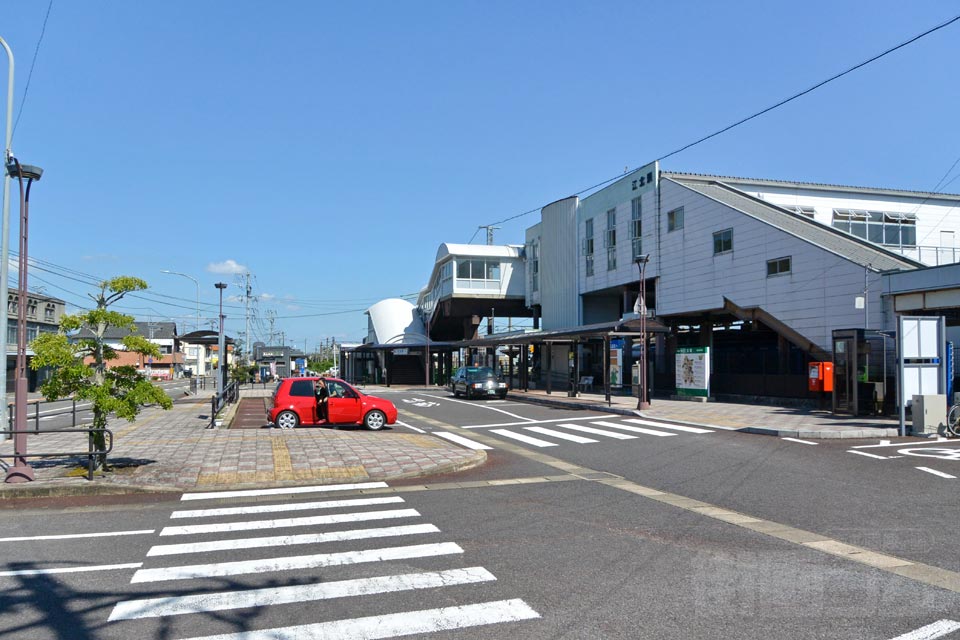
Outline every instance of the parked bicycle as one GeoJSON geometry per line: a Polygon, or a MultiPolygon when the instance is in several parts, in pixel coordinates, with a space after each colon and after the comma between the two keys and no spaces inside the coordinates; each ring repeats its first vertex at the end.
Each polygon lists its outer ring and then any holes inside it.
{"type": "Polygon", "coordinates": [[[960,437],[960,404],[952,406],[948,414],[945,428],[945,432],[948,437],[960,437]]]}

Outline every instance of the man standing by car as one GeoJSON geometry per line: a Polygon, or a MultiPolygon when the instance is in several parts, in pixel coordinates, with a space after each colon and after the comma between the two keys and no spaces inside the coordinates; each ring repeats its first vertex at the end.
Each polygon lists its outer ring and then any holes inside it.
{"type": "Polygon", "coordinates": [[[315,386],[316,408],[318,421],[327,421],[327,413],[328,391],[324,380],[320,379],[315,382],[315,386]]]}

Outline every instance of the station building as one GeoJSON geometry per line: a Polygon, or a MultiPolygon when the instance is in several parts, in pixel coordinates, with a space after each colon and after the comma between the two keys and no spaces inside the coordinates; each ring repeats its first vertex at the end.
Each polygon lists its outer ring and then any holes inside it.
{"type": "MultiPolygon", "coordinates": [[[[462,356],[463,350],[515,344],[535,350],[547,343],[567,349],[570,358],[552,357],[570,365],[570,387],[586,374],[597,382],[623,376],[640,353],[639,337],[622,324],[638,318],[641,298],[649,320],[647,354],[654,391],[668,395],[675,389],[677,348],[710,347],[711,395],[811,400],[807,379],[809,362],[834,360],[835,332],[853,329],[867,360],[850,364],[851,379],[876,382],[875,394],[890,388],[897,313],[947,315],[949,340],[960,338],[957,302],[948,292],[960,292],[960,273],[952,266],[960,261],[960,195],[660,171],[656,161],[581,199],[574,196],[549,204],[540,211],[540,221],[527,229],[521,246],[442,245],[415,310],[423,343],[432,340],[462,356]],[[533,317],[533,331],[480,336],[481,318],[533,317]],[[620,370],[613,375],[601,335],[619,336],[620,370]],[[905,281],[900,275],[928,271],[929,275],[905,281]]],[[[428,367],[448,370],[437,346],[428,367]]],[[[538,353],[524,367],[537,368],[538,353]]]]}

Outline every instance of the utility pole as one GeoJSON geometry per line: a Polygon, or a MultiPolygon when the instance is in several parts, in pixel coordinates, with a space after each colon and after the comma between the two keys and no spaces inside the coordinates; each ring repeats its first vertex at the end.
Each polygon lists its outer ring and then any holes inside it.
{"type": "Polygon", "coordinates": [[[271,310],[268,310],[267,313],[270,326],[270,336],[269,341],[271,346],[275,346],[275,334],[274,330],[275,316],[275,312],[271,310]]]}
{"type": "Polygon", "coordinates": [[[246,272],[245,295],[245,338],[244,351],[246,354],[248,363],[252,358],[252,352],[250,351],[249,328],[250,321],[249,304],[251,296],[250,273],[246,272]]]}
{"type": "Polygon", "coordinates": [[[493,231],[496,229],[500,229],[500,227],[489,225],[478,226],[479,229],[486,229],[486,245],[494,245],[494,238],[493,231]]]}

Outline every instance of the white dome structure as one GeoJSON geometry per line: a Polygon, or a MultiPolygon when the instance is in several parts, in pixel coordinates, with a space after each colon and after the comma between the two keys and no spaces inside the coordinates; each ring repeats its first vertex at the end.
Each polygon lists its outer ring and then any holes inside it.
{"type": "Polygon", "coordinates": [[[367,342],[375,344],[414,344],[418,345],[426,343],[426,334],[424,324],[414,304],[402,299],[393,298],[383,300],[373,305],[365,312],[368,316],[368,335],[367,342]]]}

